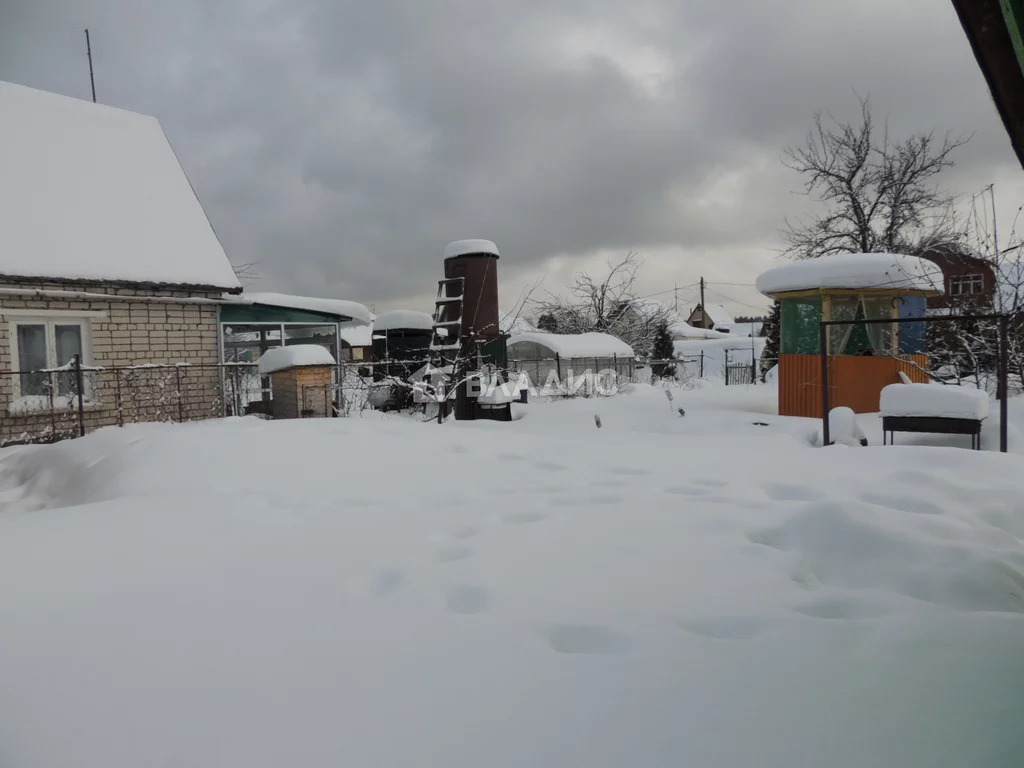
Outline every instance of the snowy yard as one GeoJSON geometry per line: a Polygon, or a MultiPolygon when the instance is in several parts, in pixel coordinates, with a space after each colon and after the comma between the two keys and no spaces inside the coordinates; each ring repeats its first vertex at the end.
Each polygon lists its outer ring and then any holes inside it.
{"type": "MultiPolygon", "coordinates": [[[[677,766],[859,768],[974,768],[1021,765],[1024,748],[1024,475],[1020,472],[1024,402],[1012,401],[1011,455],[909,443],[960,444],[955,437],[906,438],[906,445],[882,448],[879,418],[861,417],[871,448],[813,448],[818,422],[774,416],[774,389],[767,386],[678,390],[671,405],[660,391],[637,385],[628,396],[518,405],[516,422],[427,424],[402,416],[270,423],[252,418],[103,430],[78,441],[0,451],[0,617],[0,766],[7,768],[264,768],[330,766],[587,766],[677,766]]],[[[986,448],[997,425],[986,423],[986,448]]]]}

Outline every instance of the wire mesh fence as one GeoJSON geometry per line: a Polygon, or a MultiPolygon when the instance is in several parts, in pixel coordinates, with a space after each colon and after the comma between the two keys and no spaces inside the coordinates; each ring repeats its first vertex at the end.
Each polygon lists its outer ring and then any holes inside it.
{"type": "Polygon", "coordinates": [[[143,422],[192,421],[246,412],[244,404],[260,400],[263,394],[255,366],[185,364],[148,364],[103,368],[80,365],[76,360],[61,368],[26,371],[0,371],[0,445],[49,442],[82,435],[100,427],[143,422]]]}
{"type": "MultiPolygon", "coordinates": [[[[271,418],[274,412],[273,378],[261,375],[256,363],[196,364],[142,364],[99,368],[73,362],[60,368],[23,371],[0,371],[0,445],[48,442],[79,436],[99,428],[145,422],[182,422],[229,416],[253,415],[271,418]]],[[[586,397],[614,393],[622,383],[651,380],[651,368],[660,362],[668,364],[679,382],[715,374],[715,364],[701,356],[643,363],[628,358],[594,358],[511,360],[500,369],[518,399],[523,390],[554,397],[586,397]]],[[[411,379],[424,365],[423,360],[391,361],[336,363],[328,382],[302,386],[299,413],[346,417],[358,416],[368,410],[397,410],[427,407],[427,400],[411,379]]],[[[728,383],[740,383],[754,374],[749,364],[728,372],[728,383]]]]}

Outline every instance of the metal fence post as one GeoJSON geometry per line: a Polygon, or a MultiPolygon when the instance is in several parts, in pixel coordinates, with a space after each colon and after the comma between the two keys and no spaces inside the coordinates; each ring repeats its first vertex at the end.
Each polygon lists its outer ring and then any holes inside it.
{"type": "Polygon", "coordinates": [[[57,429],[55,403],[55,397],[56,383],[54,378],[54,374],[51,370],[46,372],[47,380],[47,385],[52,435],[56,438],[57,429]]]}
{"type": "Polygon", "coordinates": [[[181,388],[181,366],[176,364],[175,369],[176,388],[178,411],[178,422],[181,423],[184,421],[183,414],[183,402],[181,388]]]}
{"type": "Polygon", "coordinates": [[[1004,315],[999,319],[999,352],[998,375],[999,381],[998,388],[1000,400],[1000,451],[1006,453],[1008,449],[1008,383],[1009,351],[1008,316],[1004,315]]]}
{"type": "Polygon", "coordinates": [[[113,369],[115,378],[116,392],[116,397],[115,401],[116,405],[118,427],[124,427],[123,413],[123,403],[121,387],[121,372],[118,368],[113,369]]]}
{"type": "Polygon", "coordinates": [[[85,436],[84,405],[84,388],[83,375],[81,363],[81,356],[77,353],[73,359],[73,365],[75,373],[78,403],[78,416],[79,436],[85,436]]]}
{"type": "Polygon", "coordinates": [[[819,331],[819,347],[821,374],[822,396],[823,446],[830,445],[829,414],[830,399],[829,384],[828,355],[828,326],[822,321],[819,331]]]}
{"type": "Polygon", "coordinates": [[[725,352],[725,385],[729,386],[730,382],[729,359],[729,350],[727,349],[723,352],[725,352]]]}
{"type": "Polygon", "coordinates": [[[704,378],[704,352],[705,351],[701,350],[700,357],[699,374],[699,378],[702,379],[704,378]]]}

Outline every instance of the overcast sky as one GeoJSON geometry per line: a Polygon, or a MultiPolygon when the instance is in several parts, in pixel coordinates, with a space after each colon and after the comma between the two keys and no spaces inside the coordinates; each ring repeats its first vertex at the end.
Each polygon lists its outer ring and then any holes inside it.
{"type": "Polygon", "coordinates": [[[354,299],[383,310],[403,305],[430,310],[447,241],[479,236],[499,243],[502,304],[509,307],[524,286],[545,275],[544,287],[557,292],[576,273],[633,250],[644,256],[640,289],[650,295],[680,286],[680,309],[694,301],[693,283],[702,275],[712,282],[710,296],[739,313],[767,304],[749,284],[776,259],[782,217],[806,211],[798,177],[778,162],[784,146],[801,141],[817,108],[848,116],[857,109],[854,90],[871,96],[877,118],[888,117],[891,131],[975,132],[943,186],[967,196],[994,181],[1003,227],[1024,199],[1024,179],[950,2],[931,0],[860,0],[854,4],[811,0],[630,0],[244,0],[0,0],[0,79],[89,99],[83,28],[92,32],[98,101],[159,117],[232,262],[259,262],[252,288],[354,299]]]}

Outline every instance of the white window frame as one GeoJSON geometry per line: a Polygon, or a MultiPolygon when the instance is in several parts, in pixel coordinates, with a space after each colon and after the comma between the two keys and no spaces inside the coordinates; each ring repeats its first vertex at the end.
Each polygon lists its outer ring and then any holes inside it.
{"type": "MultiPolygon", "coordinates": [[[[24,310],[24,311],[4,313],[8,323],[8,335],[13,371],[22,371],[20,361],[20,352],[18,346],[18,325],[45,325],[47,368],[57,368],[61,363],[56,362],[56,344],[55,325],[76,325],[80,328],[82,351],[82,365],[92,365],[92,320],[103,315],[96,313],[83,313],[54,310],[24,310]]],[[[16,400],[22,397],[20,375],[13,375],[12,397],[16,400]]],[[[87,401],[92,399],[92,391],[87,381],[84,394],[87,401]]]]}
{"type": "Polygon", "coordinates": [[[973,274],[955,275],[950,277],[950,296],[975,296],[984,294],[984,275],[980,273],[971,273],[973,274]],[[962,290],[965,286],[970,290],[962,290]],[[973,289],[977,286],[977,290],[973,289]]]}

